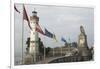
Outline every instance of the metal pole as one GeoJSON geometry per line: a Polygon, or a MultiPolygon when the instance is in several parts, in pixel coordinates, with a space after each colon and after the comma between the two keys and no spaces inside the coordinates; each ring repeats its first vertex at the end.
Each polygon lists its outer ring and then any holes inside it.
{"type": "MultiPolygon", "coordinates": [[[[23,63],[23,40],[24,28],[24,18],[22,21],[22,65],[23,63]]],[[[23,10],[24,13],[24,8],[23,10]]],[[[24,7],[24,5],[22,6],[24,7]]]]}
{"type": "Polygon", "coordinates": [[[45,61],[45,46],[44,48],[44,63],[45,61]]]}
{"type": "MultiPolygon", "coordinates": [[[[36,48],[37,44],[37,42],[36,38],[37,40],[36,35],[37,35],[36,32],[37,33],[35,29],[35,40],[34,43],[35,41],[35,46],[34,57],[34,63],[36,63],[36,52],[37,54],[36,50],[37,52],[37,46],[36,48]]],[[[36,29],[36,25],[35,23],[35,27],[36,29]]]]}
{"type": "Polygon", "coordinates": [[[53,58],[55,54],[54,53],[54,47],[53,50],[53,58]]]}
{"type": "Polygon", "coordinates": [[[36,49],[35,47],[34,56],[34,64],[36,61],[36,49]]]}
{"type": "Polygon", "coordinates": [[[62,55],[62,46],[61,48],[61,57],[62,55]]]}
{"type": "MultiPolygon", "coordinates": [[[[45,57],[46,57],[45,53],[46,51],[45,50],[46,46],[45,45],[47,44],[45,40],[44,51],[44,58],[43,56],[44,60],[44,64],[45,62],[45,57]]],[[[44,38],[45,38],[45,37],[44,36],[44,38]]]]}

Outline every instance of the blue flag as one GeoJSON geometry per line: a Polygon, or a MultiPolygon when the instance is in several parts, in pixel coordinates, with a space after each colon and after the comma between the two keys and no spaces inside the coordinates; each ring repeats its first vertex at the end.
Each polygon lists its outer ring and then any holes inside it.
{"type": "Polygon", "coordinates": [[[54,34],[53,34],[50,32],[45,28],[45,34],[47,37],[54,38],[54,34]]]}
{"type": "Polygon", "coordinates": [[[66,42],[66,41],[62,36],[61,41],[66,42]]]}

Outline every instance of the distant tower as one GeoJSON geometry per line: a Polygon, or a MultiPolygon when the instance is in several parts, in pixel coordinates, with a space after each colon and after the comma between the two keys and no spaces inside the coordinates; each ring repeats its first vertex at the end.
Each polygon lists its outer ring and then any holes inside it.
{"type": "Polygon", "coordinates": [[[33,62],[36,62],[37,60],[37,59],[39,52],[38,47],[39,47],[38,43],[39,37],[38,36],[38,32],[36,30],[36,26],[39,22],[39,17],[37,16],[37,12],[35,11],[31,12],[34,14],[31,16],[30,17],[30,24],[32,29],[30,35],[30,43],[29,50],[29,54],[31,54],[33,58],[33,62]]]}
{"type": "Polygon", "coordinates": [[[81,32],[79,36],[78,43],[78,48],[81,56],[88,56],[89,54],[89,50],[87,42],[87,37],[85,33],[85,31],[83,27],[84,26],[80,26],[80,32],[81,32]]]}

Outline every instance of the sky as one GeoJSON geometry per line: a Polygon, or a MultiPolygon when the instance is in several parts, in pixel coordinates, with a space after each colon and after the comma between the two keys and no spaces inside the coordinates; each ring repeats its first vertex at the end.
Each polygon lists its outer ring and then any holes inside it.
{"type": "MultiPolygon", "coordinates": [[[[61,41],[61,37],[64,37],[67,41],[68,42],[69,42],[68,38],[69,40],[69,37],[71,42],[78,42],[78,37],[80,33],[80,26],[82,25],[84,27],[86,35],[87,35],[87,40],[89,48],[90,47],[94,45],[94,10],[93,8],[85,7],[79,7],[63,6],[58,6],[42,5],[26,4],[25,6],[29,19],[31,15],[32,17],[32,11],[34,11],[34,7],[36,12],[37,10],[37,15],[39,18],[39,23],[43,31],[44,31],[44,27],[45,28],[51,32],[55,34],[58,41],[57,43],[56,41],[52,39],[47,37],[40,34],[39,35],[39,36],[43,42],[44,46],[47,47],[60,47],[64,45],[64,42],[61,41]]],[[[25,53],[26,50],[25,49],[27,45],[26,46],[26,41],[30,34],[30,29],[29,29],[27,21],[23,20],[23,8],[22,4],[15,4],[17,8],[20,12],[20,15],[18,12],[14,11],[14,24],[15,30],[14,28],[15,34],[14,33],[15,37],[15,40],[14,38],[15,44],[15,48],[14,46],[15,52],[15,56],[21,56],[22,48],[22,42],[23,44],[23,49],[25,53]],[[23,37],[22,39],[22,25],[24,26],[23,37]]]]}

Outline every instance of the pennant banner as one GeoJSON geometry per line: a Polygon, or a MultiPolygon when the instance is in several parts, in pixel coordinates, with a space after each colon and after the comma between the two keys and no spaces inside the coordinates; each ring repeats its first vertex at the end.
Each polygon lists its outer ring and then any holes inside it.
{"type": "Polygon", "coordinates": [[[61,41],[66,42],[66,41],[62,36],[61,41]]]}
{"type": "Polygon", "coordinates": [[[56,37],[54,33],[54,37],[52,38],[54,38],[57,43],[58,41],[56,37]]]}
{"type": "Polygon", "coordinates": [[[53,34],[50,32],[45,28],[45,34],[47,37],[54,38],[54,34],[53,34]]]}
{"type": "Polygon", "coordinates": [[[21,12],[16,8],[15,4],[14,6],[15,12],[16,10],[19,14],[21,12]]]}
{"type": "Polygon", "coordinates": [[[53,34],[50,32],[45,28],[45,35],[48,37],[55,39],[57,43],[57,40],[55,34],[53,34]]]}
{"type": "Polygon", "coordinates": [[[28,17],[24,4],[23,6],[23,20],[26,20],[28,23],[29,28],[31,29],[30,22],[28,18],[28,17]]]}
{"type": "Polygon", "coordinates": [[[46,35],[45,34],[42,30],[39,24],[36,24],[36,31],[42,34],[42,35],[46,35]]]}

